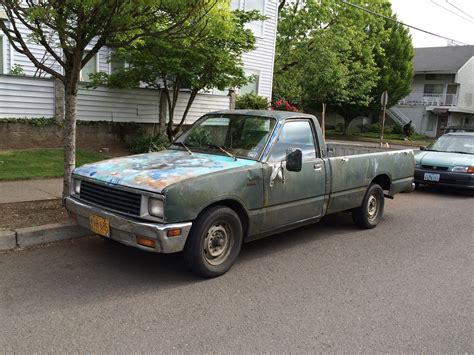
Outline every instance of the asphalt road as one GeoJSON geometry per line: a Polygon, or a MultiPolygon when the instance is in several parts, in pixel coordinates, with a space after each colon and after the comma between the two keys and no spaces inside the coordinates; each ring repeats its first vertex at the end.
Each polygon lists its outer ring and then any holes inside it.
{"type": "Polygon", "coordinates": [[[368,231],[355,229],[348,214],[335,215],[318,224],[245,245],[238,262],[230,272],[220,278],[202,281],[192,276],[180,266],[178,256],[150,254],[98,239],[92,238],[35,249],[0,254],[0,352],[102,352],[249,353],[380,352],[473,353],[473,198],[458,193],[421,190],[386,201],[385,217],[376,229],[368,231]]]}

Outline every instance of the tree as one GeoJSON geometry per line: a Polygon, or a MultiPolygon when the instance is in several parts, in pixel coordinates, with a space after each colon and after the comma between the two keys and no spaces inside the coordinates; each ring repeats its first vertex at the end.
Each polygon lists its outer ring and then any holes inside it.
{"type": "Polygon", "coordinates": [[[5,9],[10,27],[6,21],[0,21],[0,27],[15,50],[24,55],[39,69],[58,79],[63,83],[65,90],[64,153],[64,173],[63,196],[68,196],[71,176],[75,165],[76,111],[78,87],[81,69],[89,62],[106,43],[118,47],[135,42],[145,35],[160,38],[168,38],[178,35],[194,24],[188,21],[192,14],[195,21],[205,16],[215,3],[211,0],[182,0],[178,2],[171,0],[137,0],[133,1],[117,0],[86,0],[82,1],[72,0],[0,0],[0,5],[5,9]],[[40,44],[55,61],[55,65],[49,66],[35,56],[30,43],[40,44]],[[19,28],[25,27],[32,33],[28,37],[19,28]],[[201,13],[201,17],[195,15],[201,13]]]}
{"type": "MultiPolygon", "coordinates": [[[[280,2],[279,21],[275,66],[274,91],[276,97],[285,97],[294,102],[299,103],[306,110],[311,110],[321,105],[323,113],[327,105],[344,116],[346,134],[352,120],[357,116],[366,115],[379,101],[375,94],[388,84],[398,88],[397,78],[405,78],[401,86],[406,88],[406,80],[411,77],[410,70],[406,73],[407,63],[411,63],[410,48],[412,48],[407,32],[402,26],[395,28],[392,21],[365,12],[340,1],[330,0],[306,0],[308,1],[280,2]],[[399,64],[395,65],[387,64],[394,61],[394,57],[398,58],[399,64]],[[397,44],[402,51],[395,50],[397,44]],[[395,32],[398,39],[392,38],[395,32]]],[[[352,0],[356,3],[376,12],[392,17],[390,3],[386,0],[374,0],[370,1],[352,0]]],[[[402,87],[399,91],[404,92],[402,87]]]]}
{"type": "MultiPolygon", "coordinates": [[[[219,1],[213,9],[206,15],[206,20],[196,25],[193,32],[184,37],[169,38],[165,40],[152,36],[146,37],[140,42],[117,51],[117,55],[127,63],[127,67],[111,75],[103,73],[95,75],[94,85],[103,84],[114,87],[134,87],[142,83],[151,88],[159,89],[160,102],[167,105],[168,119],[166,131],[170,141],[179,132],[196,97],[199,92],[216,88],[223,90],[230,87],[239,87],[248,82],[243,69],[242,54],[255,48],[255,39],[251,30],[244,27],[247,22],[264,18],[257,12],[231,11],[229,1],[219,1]],[[182,87],[190,88],[189,95],[185,109],[177,124],[175,124],[175,111],[182,87]]],[[[160,117],[160,124],[164,123],[166,117],[160,117]]]]}

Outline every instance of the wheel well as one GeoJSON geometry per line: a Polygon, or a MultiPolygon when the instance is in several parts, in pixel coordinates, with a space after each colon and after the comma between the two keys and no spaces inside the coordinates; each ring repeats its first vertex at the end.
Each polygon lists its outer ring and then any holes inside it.
{"type": "Polygon", "coordinates": [[[380,175],[379,175],[372,180],[371,184],[377,184],[381,186],[383,190],[388,190],[389,192],[391,185],[391,181],[388,175],[384,174],[380,175]]]}
{"type": "Polygon", "coordinates": [[[241,220],[243,232],[243,239],[244,241],[247,236],[249,227],[249,217],[246,210],[241,203],[235,200],[227,199],[228,200],[223,200],[215,202],[212,204],[203,209],[199,214],[203,213],[206,210],[215,206],[225,206],[230,208],[236,212],[241,220]]]}

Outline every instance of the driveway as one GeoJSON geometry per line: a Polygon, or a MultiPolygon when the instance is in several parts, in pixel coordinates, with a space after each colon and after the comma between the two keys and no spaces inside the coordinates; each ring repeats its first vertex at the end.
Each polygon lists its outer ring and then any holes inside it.
{"type": "Polygon", "coordinates": [[[0,348],[4,352],[147,352],[234,353],[395,352],[456,353],[473,352],[473,309],[472,286],[473,264],[473,198],[457,193],[424,190],[398,195],[395,200],[387,200],[384,221],[374,230],[358,230],[352,225],[349,213],[332,216],[321,223],[264,239],[244,246],[240,259],[231,271],[222,277],[210,280],[196,279],[180,266],[177,255],[154,255],[96,238],[89,238],[36,249],[0,254],[0,348]]]}

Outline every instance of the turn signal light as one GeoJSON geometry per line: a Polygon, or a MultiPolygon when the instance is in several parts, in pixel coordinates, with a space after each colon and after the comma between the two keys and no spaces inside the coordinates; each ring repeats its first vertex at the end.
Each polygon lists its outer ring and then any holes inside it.
{"type": "Polygon", "coordinates": [[[155,248],[155,240],[142,237],[138,236],[136,236],[136,242],[137,244],[151,248],[155,248]]]}
{"type": "Polygon", "coordinates": [[[474,173],[474,166],[469,166],[467,170],[467,173],[474,173]]]}
{"type": "Polygon", "coordinates": [[[182,230],[180,229],[172,229],[167,231],[167,237],[173,237],[180,236],[182,234],[182,230]]]}

